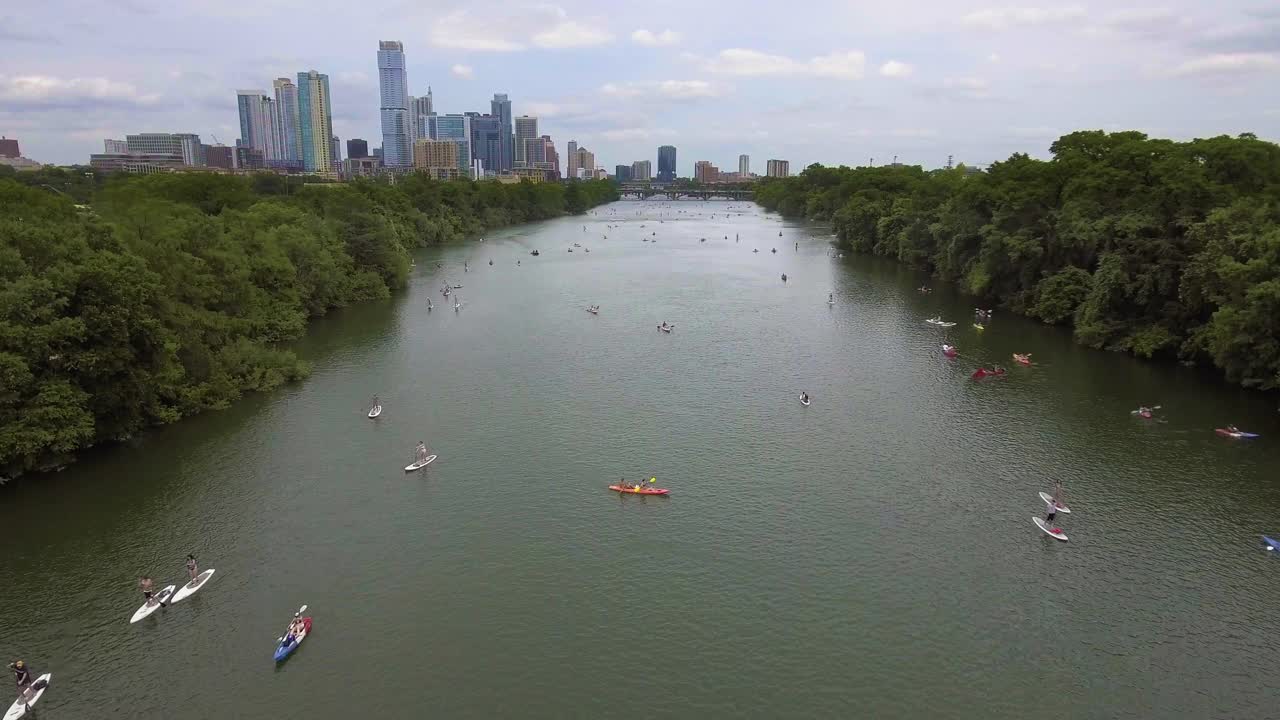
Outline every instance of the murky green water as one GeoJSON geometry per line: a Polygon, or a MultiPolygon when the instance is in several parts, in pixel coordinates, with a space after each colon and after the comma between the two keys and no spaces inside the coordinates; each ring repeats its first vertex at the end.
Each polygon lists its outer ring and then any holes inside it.
{"type": "Polygon", "coordinates": [[[9,545],[0,558],[0,651],[55,675],[40,718],[558,718],[867,717],[888,718],[1274,718],[1280,683],[1270,668],[1277,649],[1280,560],[1261,549],[1259,533],[1280,534],[1280,429],[1270,402],[1186,370],[1078,348],[1063,332],[997,313],[984,335],[970,328],[971,302],[944,289],[920,296],[921,276],[865,257],[831,258],[821,229],[789,225],[743,204],[620,202],[589,216],[512,229],[476,244],[421,254],[411,291],[384,305],[358,307],[318,323],[302,349],[316,364],[307,382],[91,455],[65,472],[0,488],[0,520],[9,545]],[[138,572],[177,582],[188,551],[218,573],[198,595],[133,626],[138,572]],[[1053,477],[1064,480],[1073,514],[1059,517],[1070,543],[1045,537],[1030,521],[1053,477]],[[271,662],[276,637],[302,602],[315,619],[314,633],[282,668],[271,662]],[[1036,363],[1001,381],[973,382],[967,374],[980,363],[1010,363],[1011,352],[1031,352],[1036,363]],[[671,498],[618,497],[604,487],[619,478],[657,477],[671,498]],[[441,457],[422,474],[403,473],[418,439],[441,457]],[[1251,442],[1223,440],[1211,431],[1230,421],[1265,435],[1251,442]],[[438,293],[444,281],[463,285],[457,312],[438,293]],[[1139,421],[1128,412],[1142,403],[1162,405],[1156,421],[1139,421]],[[938,312],[960,324],[947,333],[921,322],[938,312]],[[376,423],[363,417],[374,392],[386,408],[376,423]],[[948,362],[938,349],[945,336],[962,354],[948,362]]]}

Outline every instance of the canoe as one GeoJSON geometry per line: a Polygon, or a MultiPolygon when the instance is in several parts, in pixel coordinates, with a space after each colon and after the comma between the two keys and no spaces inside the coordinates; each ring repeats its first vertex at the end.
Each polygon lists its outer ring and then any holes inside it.
{"type": "Polygon", "coordinates": [[[1233,432],[1223,428],[1216,428],[1215,432],[1219,435],[1232,438],[1241,439],[1255,438],[1260,436],[1259,434],[1240,431],[1233,432]]]}
{"type": "Polygon", "coordinates": [[[278,645],[274,653],[274,660],[278,663],[284,660],[296,650],[296,649],[309,634],[312,624],[312,617],[302,618],[303,624],[303,629],[300,635],[295,638],[289,639],[289,642],[281,641],[278,645]]]}
{"type": "Polygon", "coordinates": [[[633,487],[627,487],[616,485],[610,485],[609,489],[620,493],[646,495],[668,495],[670,490],[659,488],[644,488],[636,489],[633,487]]]}
{"type": "Polygon", "coordinates": [[[17,720],[25,715],[28,708],[35,705],[48,687],[51,677],[51,673],[47,673],[36,678],[28,689],[25,703],[21,697],[15,700],[3,717],[3,720],[17,720]]]}
{"type": "Polygon", "coordinates": [[[207,569],[202,572],[192,581],[182,586],[171,598],[170,604],[175,604],[192,595],[203,587],[214,573],[215,569],[207,569]]]}
{"type": "Polygon", "coordinates": [[[151,614],[170,598],[176,589],[176,585],[171,585],[164,588],[157,593],[153,594],[154,603],[145,603],[135,612],[131,618],[130,623],[135,623],[143,619],[151,614]]]}
{"type": "Polygon", "coordinates": [[[986,328],[982,325],[974,322],[973,327],[978,331],[984,331],[985,329],[986,328]]]}

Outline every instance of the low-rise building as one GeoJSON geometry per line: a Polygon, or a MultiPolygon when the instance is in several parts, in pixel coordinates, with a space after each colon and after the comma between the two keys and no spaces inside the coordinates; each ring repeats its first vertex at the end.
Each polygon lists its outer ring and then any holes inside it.
{"type": "Polygon", "coordinates": [[[135,174],[152,174],[180,170],[188,167],[181,154],[159,153],[114,153],[92,154],[90,158],[90,167],[105,172],[123,172],[135,174]]]}

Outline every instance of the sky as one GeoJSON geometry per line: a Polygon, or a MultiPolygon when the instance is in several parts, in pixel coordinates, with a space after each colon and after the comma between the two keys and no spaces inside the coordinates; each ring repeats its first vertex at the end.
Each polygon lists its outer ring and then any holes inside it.
{"type": "Polygon", "coordinates": [[[1176,0],[1155,4],[1079,4],[1030,0],[1015,6],[957,0],[810,0],[795,5],[762,0],[540,2],[405,0],[5,0],[0,5],[0,134],[19,139],[25,157],[56,164],[85,163],[106,139],[139,132],[191,132],[232,145],[238,135],[236,89],[270,90],[272,79],[314,69],[330,75],[335,134],[380,145],[376,56],[379,39],[404,43],[410,94],[421,95],[432,86],[436,112],[488,111],[493,92],[509,94],[515,115],[535,115],[562,153],[570,139],[593,151],[600,167],[656,159],[657,145],[676,145],[680,175],[691,175],[694,160],[709,160],[725,170],[737,170],[738,154],[750,154],[752,171],[763,174],[767,158],[789,159],[793,173],[816,161],[828,165],[901,162],[939,168],[948,160],[982,166],[1020,151],[1046,158],[1052,140],[1078,129],[1133,130],[1176,140],[1248,132],[1280,140],[1280,2],[1176,0]]]}

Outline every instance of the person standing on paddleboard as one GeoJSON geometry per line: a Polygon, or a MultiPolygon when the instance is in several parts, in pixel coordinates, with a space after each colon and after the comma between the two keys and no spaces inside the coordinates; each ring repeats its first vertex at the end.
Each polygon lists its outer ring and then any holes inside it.
{"type": "MultiPolygon", "coordinates": [[[[154,589],[152,577],[143,575],[139,579],[139,585],[148,606],[154,605],[155,603],[153,596],[154,589]]],[[[166,604],[162,602],[161,605],[163,606],[166,604]]]]}
{"type": "Polygon", "coordinates": [[[9,668],[14,671],[17,685],[17,691],[19,696],[23,696],[28,688],[32,683],[35,676],[29,667],[27,667],[24,661],[20,659],[9,664],[9,668]]]}
{"type": "Polygon", "coordinates": [[[186,565],[190,578],[190,585],[194,586],[198,575],[198,564],[193,554],[189,554],[186,561],[186,565]]]}

